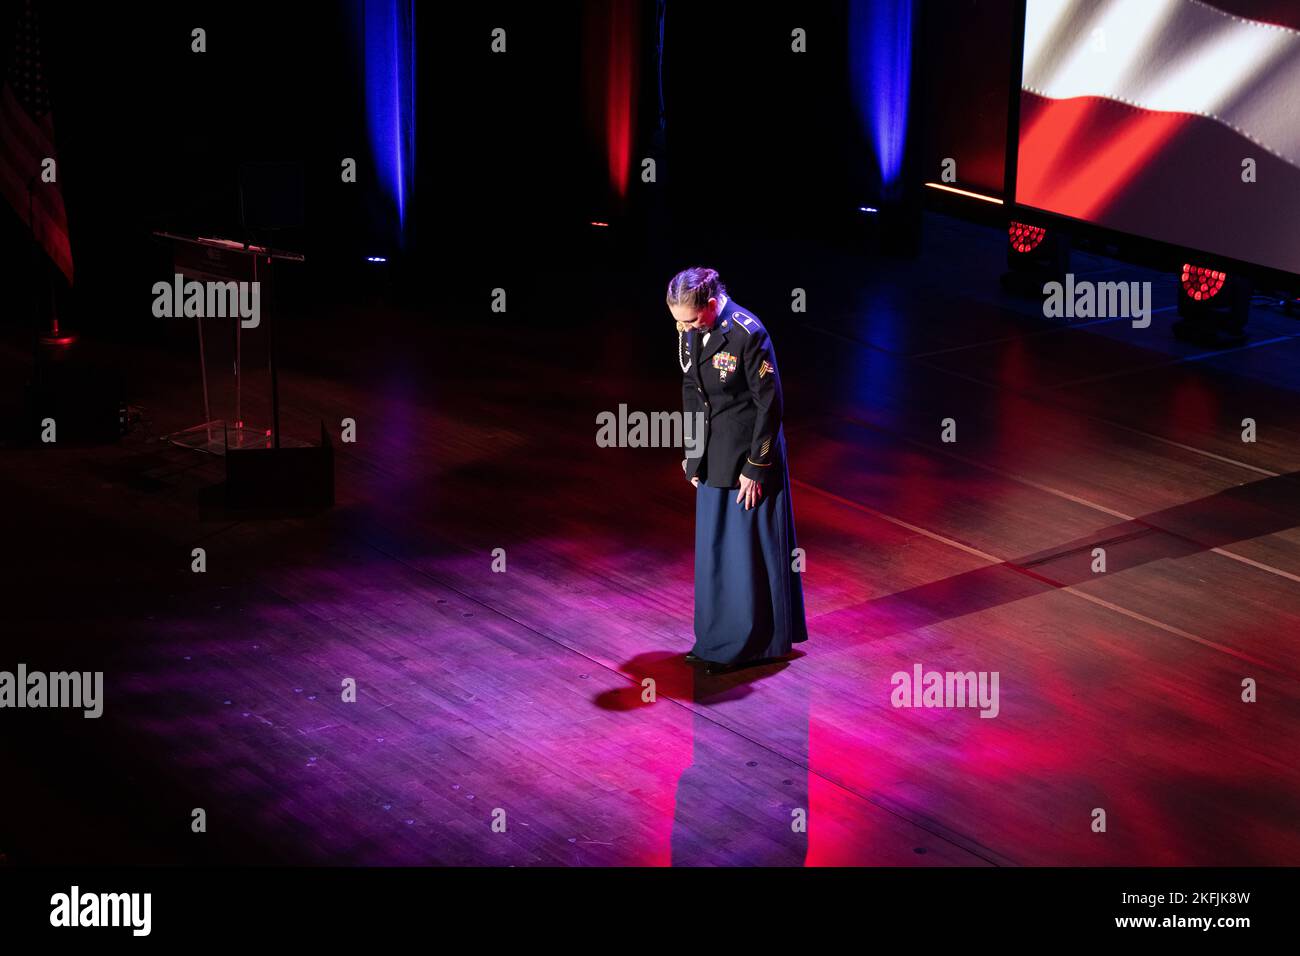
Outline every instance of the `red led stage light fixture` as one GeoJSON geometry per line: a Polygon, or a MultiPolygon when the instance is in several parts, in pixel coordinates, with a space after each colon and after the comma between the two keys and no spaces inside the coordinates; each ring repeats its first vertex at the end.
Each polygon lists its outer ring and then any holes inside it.
{"type": "Polygon", "coordinates": [[[1244,328],[1248,317],[1252,290],[1249,281],[1210,266],[1183,263],[1179,277],[1178,308],[1181,319],[1172,327],[1178,338],[1200,345],[1215,348],[1230,347],[1245,342],[1244,328]]]}
{"type": "Polygon", "coordinates": [[[1015,252],[1023,254],[1030,252],[1040,245],[1046,236],[1046,229],[1021,222],[1013,221],[1009,225],[1008,229],[1010,245],[1015,252]]]}
{"type": "Polygon", "coordinates": [[[1227,277],[1225,272],[1215,270],[1190,264],[1184,263],[1182,267],[1181,282],[1183,293],[1195,301],[1204,301],[1212,298],[1220,292],[1223,287],[1227,277]]]}
{"type": "Polygon", "coordinates": [[[1002,285],[1005,290],[1030,297],[1040,297],[1044,283],[1062,280],[1069,269],[1070,253],[1070,239],[1058,229],[1049,230],[1044,227],[1018,221],[1009,221],[1007,229],[1008,237],[1007,260],[1009,271],[1002,275],[1002,285]]]}

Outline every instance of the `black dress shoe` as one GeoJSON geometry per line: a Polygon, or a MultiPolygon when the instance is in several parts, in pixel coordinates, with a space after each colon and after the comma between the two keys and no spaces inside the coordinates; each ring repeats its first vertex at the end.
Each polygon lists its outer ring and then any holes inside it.
{"type": "Polygon", "coordinates": [[[715,676],[727,673],[737,669],[737,665],[731,663],[711,662],[706,662],[705,673],[709,676],[715,676]]]}
{"type": "Polygon", "coordinates": [[[697,656],[689,652],[684,656],[684,661],[691,664],[704,662],[704,659],[697,656]]]}

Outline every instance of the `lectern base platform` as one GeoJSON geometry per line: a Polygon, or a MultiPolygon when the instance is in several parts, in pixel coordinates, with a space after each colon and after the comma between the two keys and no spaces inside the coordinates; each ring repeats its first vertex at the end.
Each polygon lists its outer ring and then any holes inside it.
{"type": "Polygon", "coordinates": [[[289,512],[318,510],[334,506],[333,446],[322,422],[320,445],[291,447],[282,441],[280,448],[266,447],[228,448],[226,454],[226,481],[224,487],[224,501],[227,508],[235,510],[289,512]]]}
{"type": "MultiPolygon", "coordinates": [[[[272,448],[273,440],[269,429],[245,423],[240,426],[220,420],[216,420],[166,435],[163,439],[176,445],[220,456],[224,455],[227,449],[272,448]]],[[[294,439],[282,438],[281,447],[310,447],[307,443],[294,439]]]]}

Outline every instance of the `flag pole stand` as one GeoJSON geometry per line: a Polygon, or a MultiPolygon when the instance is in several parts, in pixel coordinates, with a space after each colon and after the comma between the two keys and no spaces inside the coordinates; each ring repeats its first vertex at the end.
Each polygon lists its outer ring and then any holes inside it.
{"type": "Polygon", "coordinates": [[[77,335],[61,329],[56,307],[52,301],[49,328],[39,336],[39,344],[46,348],[68,348],[77,342],[77,335]]]}

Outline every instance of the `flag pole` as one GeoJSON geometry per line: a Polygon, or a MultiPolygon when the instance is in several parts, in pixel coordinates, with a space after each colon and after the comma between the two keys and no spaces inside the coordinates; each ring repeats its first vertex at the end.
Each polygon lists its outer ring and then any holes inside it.
{"type": "Polygon", "coordinates": [[[38,174],[33,174],[26,182],[29,211],[29,226],[31,233],[33,256],[33,266],[32,271],[34,286],[33,294],[34,328],[39,330],[41,325],[41,277],[46,279],[45,287],[48,291],[48,302],[50,310],[50,325],[47,331],[38,335],[39,345],[68,347],[76,341],[76,335],[62,335],[59,324],[56,290],[55,284],[49,277],[49,269],[43,267],[44,260],[34,217],[34,185],[38,174]]]}

